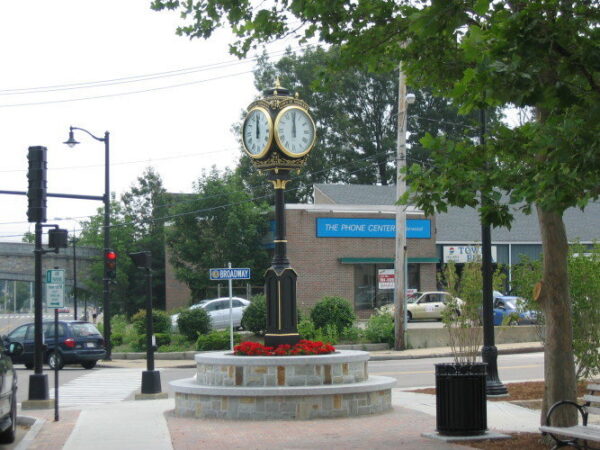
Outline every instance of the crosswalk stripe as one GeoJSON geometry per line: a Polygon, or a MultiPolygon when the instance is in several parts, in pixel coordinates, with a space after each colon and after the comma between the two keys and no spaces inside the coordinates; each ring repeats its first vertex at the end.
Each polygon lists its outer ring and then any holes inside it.
{"type": "MultiPolygon", "coordinates": [[[[105,369],[103,368],[82,376],[60,386],[59,391],[59,403],[64,406],[76,406],[92,404],[103,404],[121,401],[127,398],[133,392],[140,389],[141,385],[141,371],[137,369],[105,369]]],[[[55,398],[55,392],[53,388],[50,391],[50,398],[55,398]]]]}

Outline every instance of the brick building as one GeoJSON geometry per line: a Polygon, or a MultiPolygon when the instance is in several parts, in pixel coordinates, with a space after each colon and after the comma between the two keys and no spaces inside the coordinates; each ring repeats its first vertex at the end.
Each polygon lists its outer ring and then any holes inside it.
{"type": "MultiPolygon", "coordinates": [[[[392,191],[389,199],[381,197],[381,186],[314,185],[314,204],[286,204],[286,235],[288,242],[288,258],[298,274],[297,295],[298,306],[306,311],[324,296],[342,296],[352,302],[359,316],[368,317],[374,308],[393,301],[393,288],[390,284],[390,272],[393,273],[395,252],[395,207],[392,191]]],[[[419,290],[433,290],[436,286],[436,264],[440,259],[436,256],[435,233],[435,220],[424,216],[422,212],[410,207],[407,211],[408,246],[407,288],[419,290]]],[[[167,252],[166,282],[167,310],[188,304],[191,296],[187,287],[175,279],[172,267],[168,263],[167,252]]]]}

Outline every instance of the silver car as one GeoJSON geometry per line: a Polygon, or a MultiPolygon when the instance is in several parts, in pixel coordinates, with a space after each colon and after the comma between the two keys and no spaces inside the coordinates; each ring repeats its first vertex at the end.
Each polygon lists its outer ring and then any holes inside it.
{"type": "MultiPolygon", "coordinates": [[[[220,298],[205,300],[197,304],[190,306],[190,309],[202,308],[207,312],[211,320],[211,325],[212,329],[225,329],[229,328],[230,307],[230,297],[220,297],[220,298]]],[[[241,327],[241,321],[244,311],[251,302],[247,300],[239,297],[232,297],[231,302],[231,314],[234,329],[241,327]]],[[[175,331],[177,328],[177,321],[179,314],[171,315],[172,327],[175,331]]]]}

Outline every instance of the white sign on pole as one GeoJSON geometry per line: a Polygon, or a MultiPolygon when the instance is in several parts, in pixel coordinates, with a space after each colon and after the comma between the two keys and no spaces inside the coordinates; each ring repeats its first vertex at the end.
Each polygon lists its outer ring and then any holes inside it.
{"type": "Polygon", "coordinates": [[[46,304],[48,308],[64,308],[64,293],[65,271],[62,269],[53,269],[47,270],[46,277],[46,304]]]}
{"type": "MultiPolygon", "coordinates": [[[[443,246],[443,262],[465,263],[481,261],[482,255],[482,250],[481,245],[456,245],[452,246],[443,246]]],[[[497,262],[497,246],[491,246],[492,260],[493,264],[497,262]]]]}
{"type": "Polygon", "coordinates": [[[395,276],[394,269],[378,269],[378,289],[382,290],[383,289],[395,289],[395,276]]]}

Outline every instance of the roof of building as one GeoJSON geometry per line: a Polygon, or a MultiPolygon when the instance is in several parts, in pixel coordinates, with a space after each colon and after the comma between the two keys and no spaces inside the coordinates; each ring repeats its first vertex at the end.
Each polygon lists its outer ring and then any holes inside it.
{"type": "MultiPolygon", "coordinates": [[[[396,185],[380,186],[370,185],[314,184],[314,204],[328,203],[354,205],[390,205],[396,203],[396,185]]],[[[481,227],[477,211],[472,208],[449,207],[446,213],[436,214],[436,230],[438,243],[468,243],[481,241],[481,227]]],[[[583,212],[575,208],[571,208],[566,211],[563,217],[569,241],[580,240],[584,242],[589,242],[600,239],[600,202],[590,202],[583,212]]],[[[492,228],[492,241],[497,242],[515,242],[540,243],[541,238],[537,216],[534,210],[531,215],[527,215],[518,209],[513,210],[514,219],[510,230],[506,228],[492,228]]]]}

